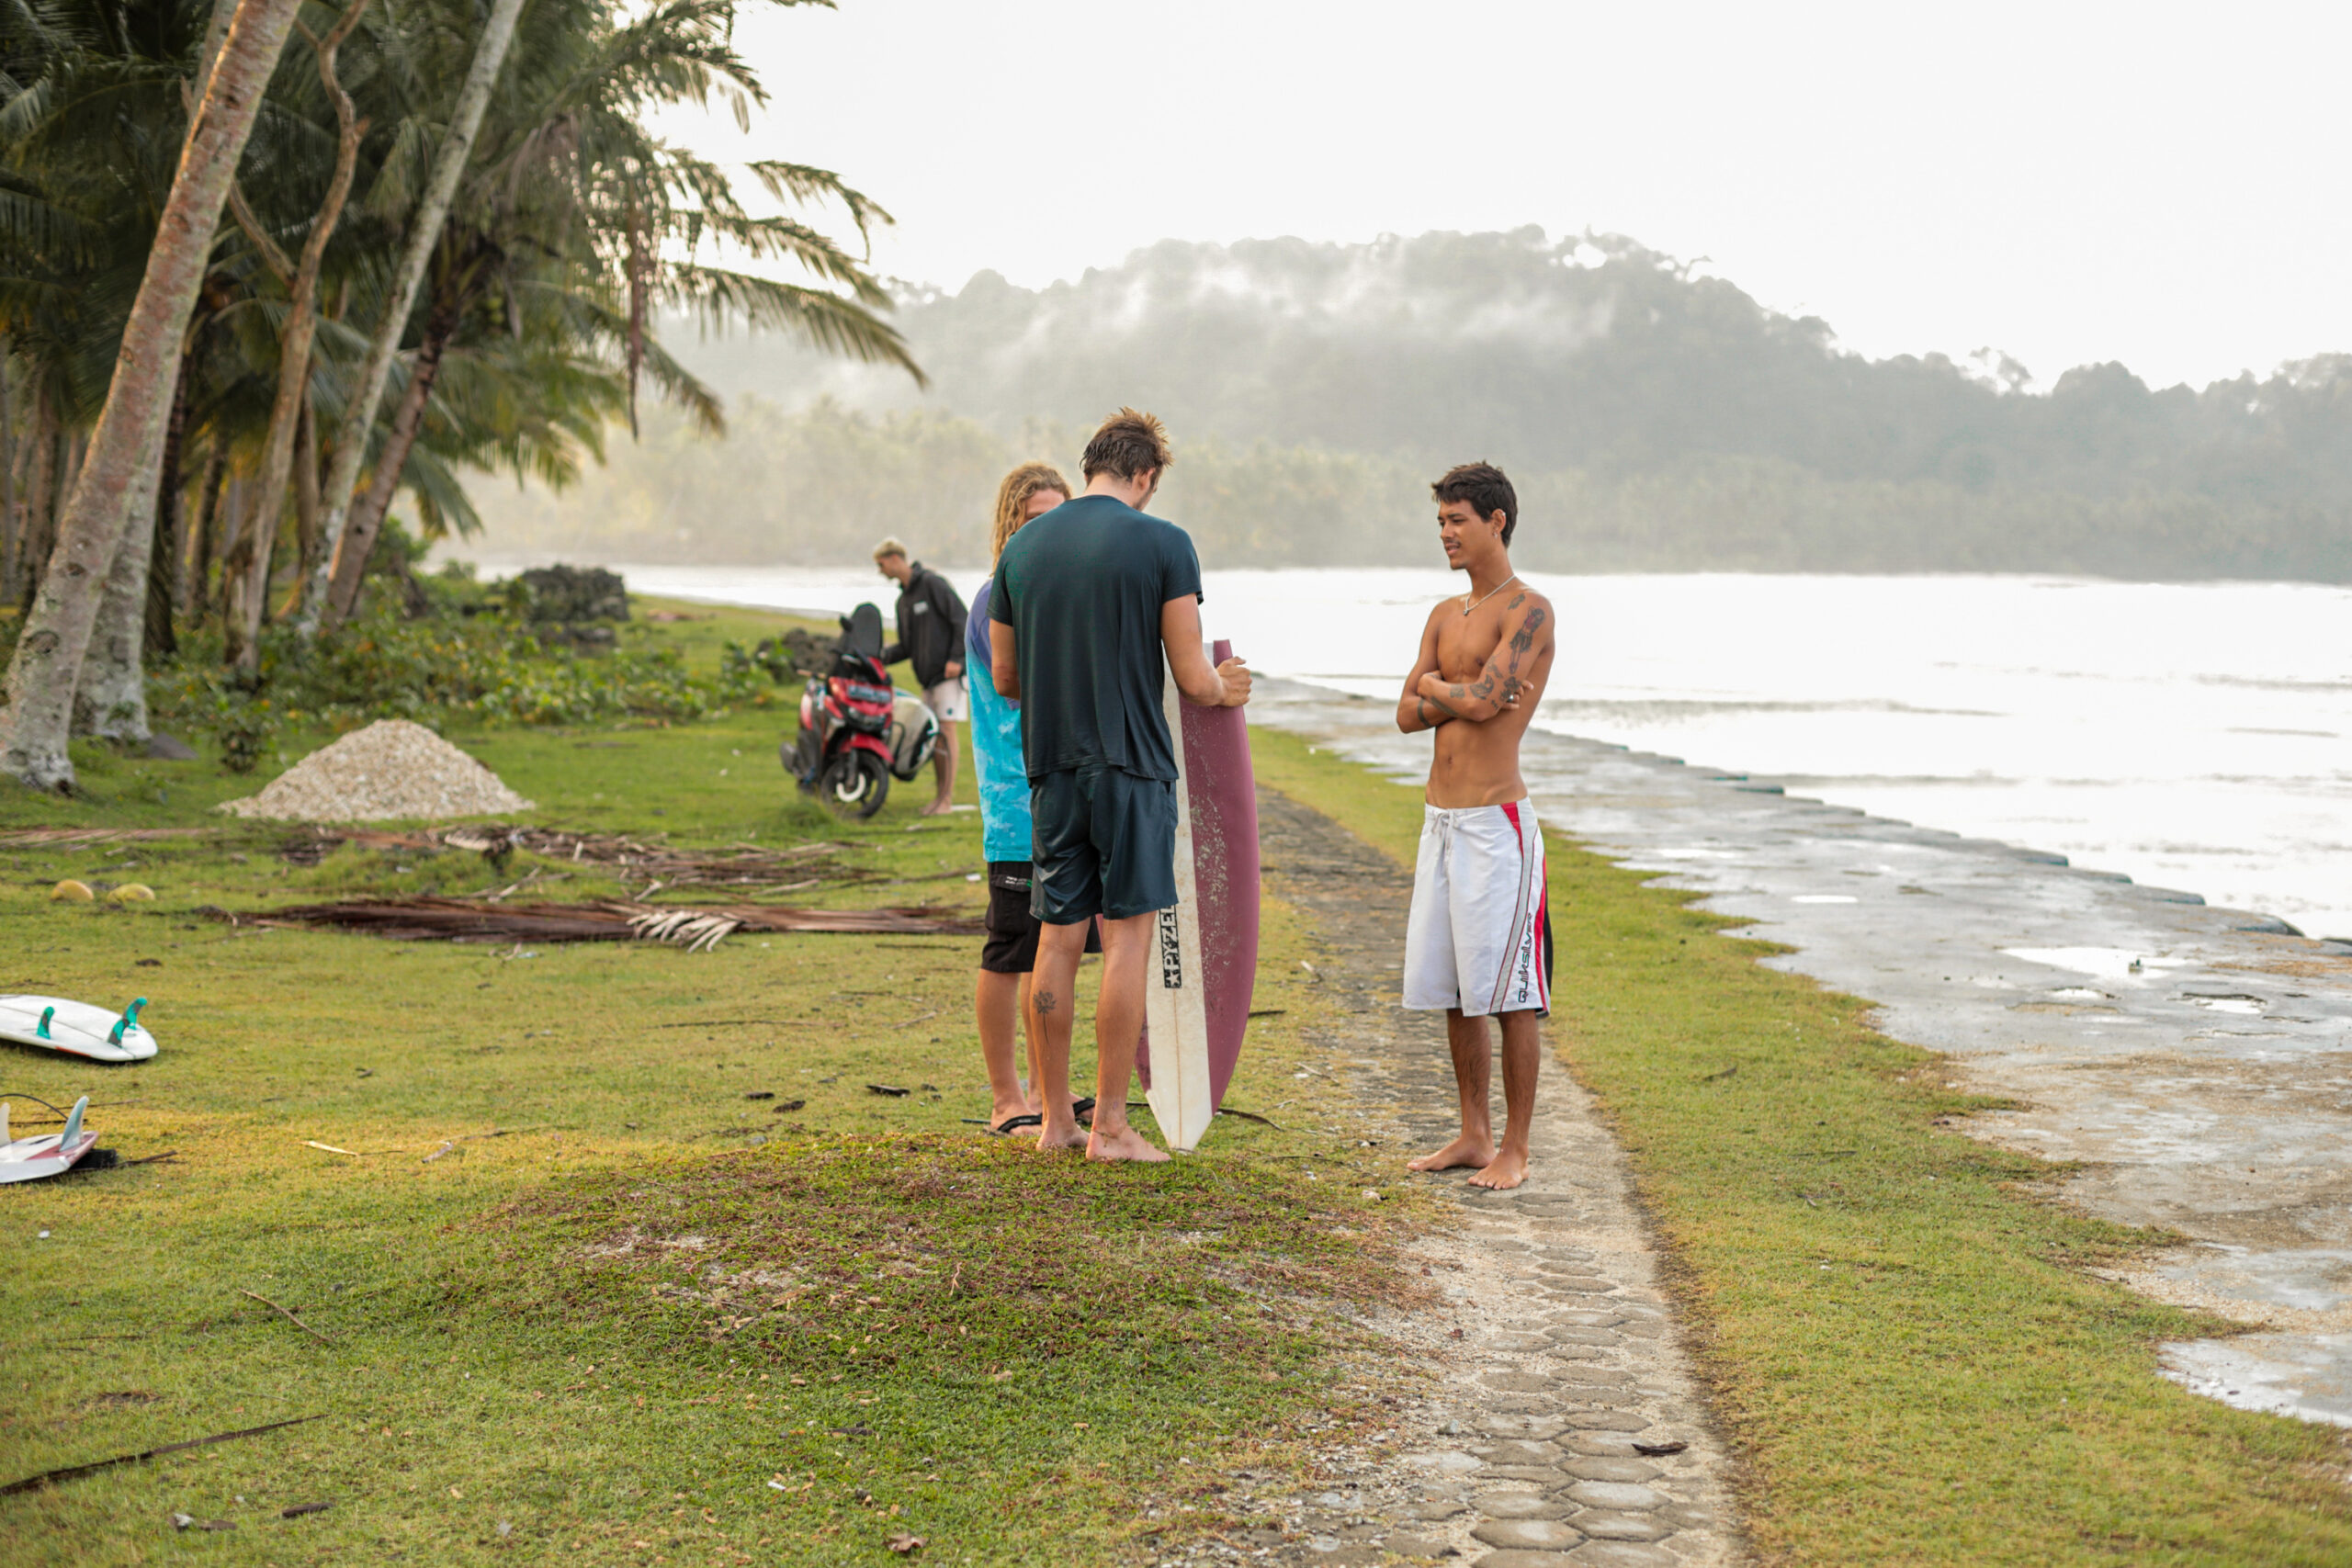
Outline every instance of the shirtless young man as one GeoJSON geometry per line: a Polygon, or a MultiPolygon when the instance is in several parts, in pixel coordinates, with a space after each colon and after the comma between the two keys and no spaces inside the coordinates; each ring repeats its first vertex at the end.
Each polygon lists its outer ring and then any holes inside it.
{"type": "Polygon", "coordinates": [[[1469,592],[1442,603],[1431,612],[1396,711],[1401,731],[1436,730],[1408,924],[1403,1007],[1447,1012],[1449,1043],[1460,1097],[1463,1131],[1450,1145],[1408,1162],[1416,1171],[1476,1167],[1473,1185],[1510,1190],[1525,1180],[1540,1056],[1538,1020],[1548,1011],[1552,958],[1543,840],[1519,768],[1520,741],[1540,700],[1555,655],[1555,611],[1544,597],[1517,581],[1507,550],[1516,526],[1516,492],[1499,468],[1480,463],[1457,466],[1434,484],[1440,537],[1452,569],[1468,573],[1469,592]],[[1499,1146],[1490,1126],[1488,1015],[1499,1015],[1507,1119],[1499,1146]]]}

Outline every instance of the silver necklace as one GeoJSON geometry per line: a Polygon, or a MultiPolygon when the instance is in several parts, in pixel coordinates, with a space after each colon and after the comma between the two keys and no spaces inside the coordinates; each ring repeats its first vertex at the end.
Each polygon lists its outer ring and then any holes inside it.
{"type": "Polygon", "coordinates": [[[1470,599],[1470,595],[1464,594],[1465,603],[1463,614],[1465,619],[1480,604],[1486,603],[1512,582],[1517,581],[1516,572],[1487,594],[1475,600],[1470,599]]]}

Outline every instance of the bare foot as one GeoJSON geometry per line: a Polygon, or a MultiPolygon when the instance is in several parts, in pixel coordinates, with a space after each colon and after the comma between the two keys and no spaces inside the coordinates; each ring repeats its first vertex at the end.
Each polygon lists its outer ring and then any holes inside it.
{"type": "Polygon", "coordinates": [[[1442,1148],[1408,1161],[1408,1169],[1419,1171],[1433,1171],[1462,1168],[1485,1168],[1495,1158],[1495,1147],[1489,1140],[1472,1136],[1465,1134],[1442,1148]]]}
{"type": "Polygon", "coordinates": [[[1042,1152],[1081,1150],[1089,1148],[1090,1135],[1086,1129],[1078,1126],[1073,1122],[1066,1122],[1057,1129],[1049,1123],[1041,1127],[1036,1146],[1042,1152]]]}
{"type": "Polygon", "coordinates": [[[919,816],[929,817],[951,814],[953,810],[952,799],[936,799],[919,811],[919,816]]]}
{"type": "Polygon", "coordinates": [[[1170,1161],[1170,1155],[1151,1144],[1130,1125],[1108,1135],[1099,1131],[1092,1134],[1087,1142],[1087,1156],[1090,1160],[1153,1163],[1170,1161]]]}
{"type": "Polygon", "coordinates": [[[1514,1189],[1524,1182],[1529,1172],[1526,1152],[1506,1146],[1498,1152],[1483,1169],[1469,1179],[1469,1185],[1498,1190],[1514,1189]]]}

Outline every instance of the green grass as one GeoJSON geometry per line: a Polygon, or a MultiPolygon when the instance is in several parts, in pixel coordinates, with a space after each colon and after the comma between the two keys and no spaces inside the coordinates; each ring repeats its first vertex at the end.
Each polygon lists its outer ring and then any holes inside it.
{"type": "MultiPolygon", "coordinates": [[[[1298,1466],[1301,1438],[1368,1416],[1367,1348],[1328,1307],[1407,1290],[1385,1251],[1427,1215],[1396,1171],[1360,1164],[1344,1098],[1290,1074],[1308,1032],[1344,1026],[1296,976],[1310,937],[1295,910],[1267,906],[1255,1031],[1231,1098],[1286,1129],[1220,1122],[1199,1155],[1154,1174],[1038,1161],[962,1123],[986,1111],[969,1013],[969,940],[738,936],[709,955],[628,944],[510,951],[224,927],[195,911],[396,887],[476,891],[507,881],[475,855],[340,852],[306,869],[277,853],[294,829],[220,818],[208,807],[266,781],[90,751],[85,796],[0,795],[6,825],[208,826],[209,837],[132,846],[0,847],[0,986],[118,1001],[144,993],[164,1055],[124,1069],[7,1051],[0,1089],[62,1103],[86,1090],[107,1144],[175,1161],[0,1190],[10,1288],[0,1295],[0,1478],[313,1412],[322,1421],[0,1500],[0,1553],[10,1562],[130,1562],[195,1550],[229,1561],[888,1562],[892,1533],[922,1535],[929,1562],[1119,1561],[1147,1531],[1214,1523],[1216,1465],[1298,1466]],[[136,909],[50,904],[46,889],[65,874],[156,888],[136,909]],[[173,1510],[240,1528],[177,1535],[173,1510]],[[292,1307],[328,1344],[242,1291],[292,1307]],[[1376,1226],[1353,1190],[1386,1190],[1376,1226]]],[[[1938,1127],[1977,1103],[1942,1090],[1931,1057],[1872,1033],[1862,1003],[1775,972],[1681,897],[1555,839],[1560,1032],[1631,1153],[1742,1472],[1747,1524],[1772,1562],[2338,1563],[2352,1559],[2340,1434],[2198,1401],[2154,1375],[2154,1344],[2211,1327],[2085,1272],[2149,1240],[2039,1200],[2047,1168],[1938,1127]]],[[[452,737],[539,804],[530,820],[714,844],[838,839],[887,878],[835,896],[978,904],[977,816],[922,821],[910,786],[873,823],[839,827],[797,800],[774,757],[788,707],[662,728],[453,730],[452,737]]],[[[1259,773],[1407,859],[1419,821],[1414,793],[1261,729],[1259,773]]],[[[729,614],[649,629],[706,662],[778,621],[729,614]]],[[[616,887],[575,874],[561,897],[616,887]]]]}
{"type": "MultiPolygon", "coordinates": [[[[2164,1239],[2082,1217],[2038,1195],[2053,1168],[1939,1126],[1988,1102],[1945,1090],[1936,1058],[1871,1030],[1866,1003],[1756,963],[1783,947],[1721,934],[1728,923],[1556,835],[1551,839],[1550,888],[1558,953],[1555,1018],[1575,1074],[1597,1094],[1632,1157],[1642,1196],[1672,1253],[1673,1280],[1727,1431],[1745,1454],[1747,1524],[1767,1560],[1807,1563],[2344,1563],[2352,1561],[2346,1433],[2198,1399],[2157,1375],[2156,1345],[2228,1326],[2137,1296],[2086,1270],[2164,1239]]],[[[1252,734],[1261,778],[1314,801],[1408,864],[1420,821],[1416,793],[1262,729],[1252,734]]]]}
{"type": "MultiPolygon", "coordinates": [[[[349,1559],[890,1562],[893,1533],[924,1536],[929,1562],[1024,1562],[1042,1538],[1095,1562],[1118,1556],[1228,1465],[1297,1466],[1300,1438],[1371,1416],[1363,1344],[1332,1305],[1418,1288],[1388,1261],[1418,1210],[1408,1194],[1372,1210],[1337,1091],[1291,1077],[1302,1032],[1329,1023],[1297,976],[1308,936],[1290,910],[1267,909],[1261,1021],[1231,1102],[1279,1111],[1284,1130],[1219,1122],[1199,1153],[1154,1174],[1042,1159],[964,1123],[988,1109],[970,1014],[974,939],[740,935],[707,955],[640,943],[513,950],[223,926],[197,911],[391,888],[480,891],[514,879],[470,853],[339,850],[313,868],[278,855],[301,829],[219,818],[208,807],[267,780],[91,751],[90,790],[73,801],[0,794],[4,825],[205,826],[207,837],[130,845],[0,846],[0,987],[119,1001],[146,994],[162,1055],[124,1068],[0,1048],[0,1099],[95,1097],[91,1124],[129,1157],[175,1150],[174,1161],[0,1189],[10,1287],[0,1294],[0,1479],[296,1416],[324,1420],[0,1500],[0,1559],[14,1562],[125,1563],[190,1550],[244,1563],[349,1559]],[[48,901],[62,876],[153,886],[156,902],[127,908],[48,901]],[[175,1533],[174,1511],[239,1529],[175,1533]],[[325,1343],[242,1292],[290,1307],[325,1343]]],[[[869,824],[837,825],[797,800],[774,753],[788,707],[662,728],[452,730],[452,737],[538,804],[526,820],[707,843],[844,840],[843,858],[902,881],[833,890],[835,899],[980,903],[978,815],[919,820],[927,788],[908,786],[869,824]]],[[[775,628],[775,619],[736,615],[655,629],[715,662],[718,640],[775,628]]],[[[608,894],[618,885],[577,874],[551,896],[608,894]]]]}

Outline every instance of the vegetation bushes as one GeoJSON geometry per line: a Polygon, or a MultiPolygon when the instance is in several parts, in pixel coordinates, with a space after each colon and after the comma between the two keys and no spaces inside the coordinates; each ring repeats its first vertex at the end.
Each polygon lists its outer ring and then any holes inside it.
{"type": "MultiPolygon", "coordinates": [[[[2039,571],[2154,578],[2352,579],[2352,525],[2318,507],[2262,509],[2151,485],[2110,496],[2002,482],[1980,490],[1949,478],[1831,478],[1784,457],[1712,455],[1643,471],[1513,469],[1525,519],[1513,558],[1536,570],[2039,571]]],[[[988,558],[983,529],[997,477],[1013,462],[1043,455],[1074,467],[1082,436],[1074,428],[1034,423],[1013,438],[946,412],[867,414],[831,402],[791,413],[751,400],[723,446],[665,412],[649,415],[644,444],[616,449],[597,484],[560,495],[537,484],[481,499],[489,536],[498,547],[615,559],[775,564],[863,561],[879,533],[899,532],[936,562],[980,564],[988,558]],[[853,457],[812,457],[829,446],[853,457]]],[[[1179,459],[1153,509],[1182,522],[1213,567],[1436,566],[1427,485],[1439,468],[1397,456],[1184,437],[1179,429],[1179,459]]]]}
{"type": "Polygon", "coordinates": [[[466,616],[458,595],[444,582],[434,583],[434,613],[412,621],[389,604],[370,610],[335,640],[303,646],[290,630],[272,630],[263,640],[260,694],[248,693],[221,672],[205,638],[192,642],[187,657],[152,678],[150,708],[161,728],[212,731],[232,770],[261,756],[277,728],[318,721],[348,728],[383,717],[401,717],[440,728],[447,721],[563,726],[632,718],[679,724],[735,708],[773,706],[779,700],[777,680],[753,654],[729,643],[715,674],[695,672],[677,649],[647,647],[627,631],[610,654],[579,653],[555,627],[535,627],[497,609],[466,616]]]}

